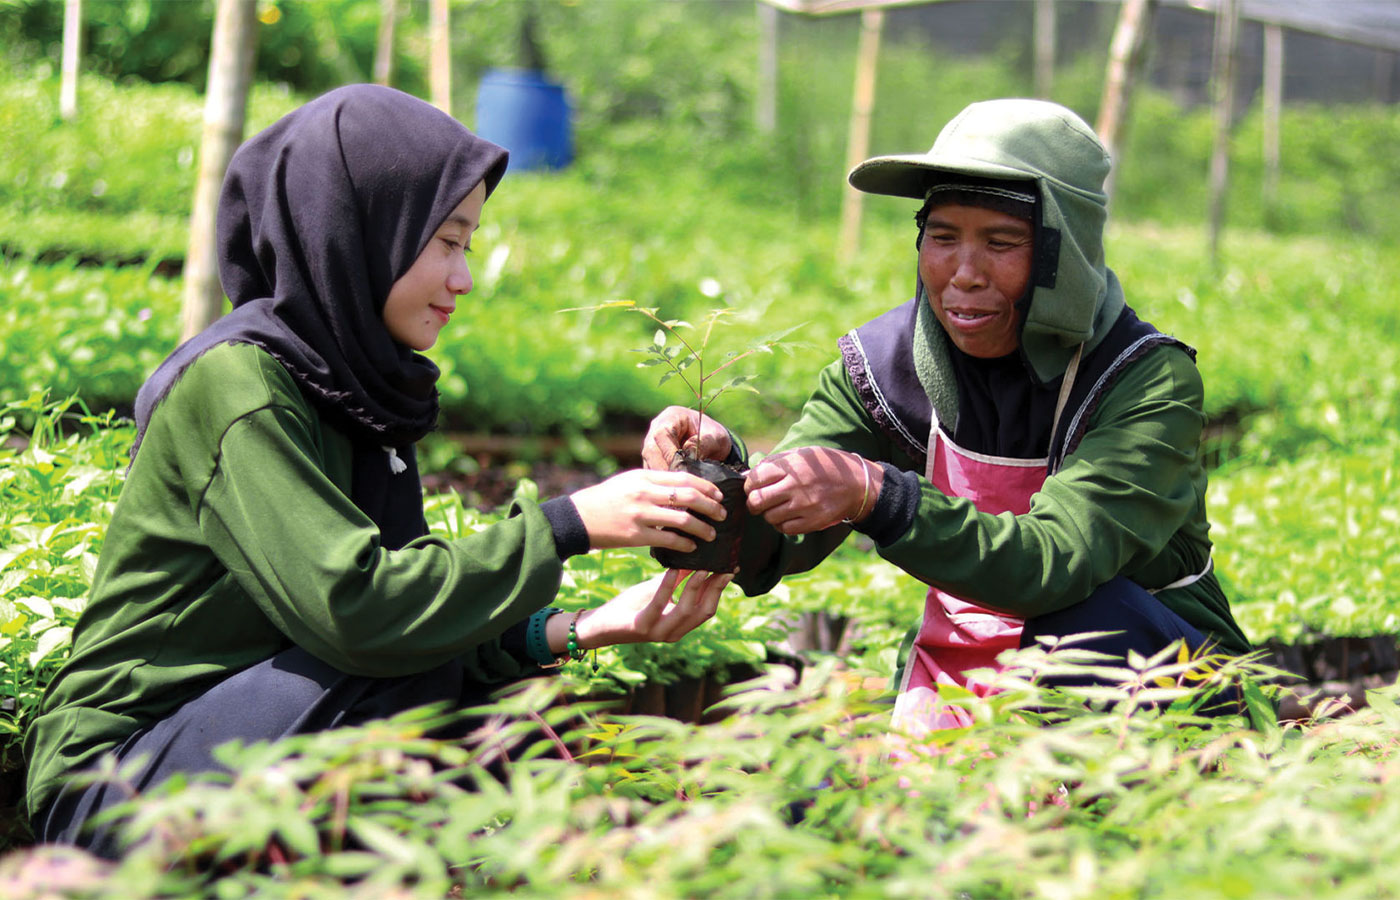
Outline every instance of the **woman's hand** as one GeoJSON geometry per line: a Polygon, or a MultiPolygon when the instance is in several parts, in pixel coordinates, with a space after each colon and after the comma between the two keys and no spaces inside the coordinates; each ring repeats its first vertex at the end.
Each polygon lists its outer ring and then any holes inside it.
{"type": "MultiPolygon", "coordinates": [[[[578,618],[577,633],[581,649],[591,649],[618,644],[645,642],[674,642],[715,615],[721,593],[734,577],[726,573],[690,573],[672,569],[662,575],[628,588],[600,607],[586,611],[578,618]],[[689,574],[679,599],[673,600],[677,586],[689,574]]],[[[556,615],[548,619],[546,636],[552,651],[562,655],[567,647],[567,632],[572,615],[556,615]]]]}
{"type": "Polygon", "coordinates": [[[699,459],[723,460],[727,458],[732,446],[729,433],[721,424],[686,407],[672,406],[666,408],[652,420],[644,440],[641,454],[645,468],[655,470],[668,470],[675,453],[688,444],[696,451],[699,459]]]}
{"type": "Polygon", "coordinates": [[[862,521],[873,508],[883,482],[884,469],[854,453],[821,447],[805,447],[775,454],[764,459],[749,471],[745,483],[749,512],[760,515],[783,534],[801,534],[822,530],[845,520],[862,521]]]}
{"type": "Polygon", "coordinates": [[[715,528],[691,515],[696,512],[718,522],[726,517],[720,489],[710,482],[687,473],[636,469],[622,472],[596,485],[577,491],[570,495],[585,525],[592,549],[641,546],[662,547],[685,553],[695,550],[697,544],[688,535],[702,541],[714,540],[715,528]],[[665,529],[676,529],[686,534],[678,534],[665,529]]]}

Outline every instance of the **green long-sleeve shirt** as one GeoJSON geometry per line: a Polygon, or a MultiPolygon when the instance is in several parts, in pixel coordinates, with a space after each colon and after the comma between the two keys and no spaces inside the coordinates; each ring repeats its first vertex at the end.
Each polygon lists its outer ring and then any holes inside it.
{"type": "MultiPolygon", "coordinates": [[[[1097,586],[1120,574],[1151,590],[1203,571],[1211,555],[1205,504],[1206,476],[1198,452],[1204,420],[1202,383],[1191,357],[1179,347],[1161,345],[1134,362],[1108,390],[1089,419],[1083,439],[1032,500],[1028,514],[981,514],[969,500],[946,496],[923,477],[922,467],[880,429],[863,406],[846,369],[839,360],[822,371],[816,389],[775,451],[804,446],[832,446],[918,474],[917,508],[906,532],[877,548],[883,557],[920,580],[993,609],[1024,618],[1053,611],[1084,600],[1097,586]]],[[[751,517],[737,581],[752,595],[768,591],[783,575],[811,569],[850,533],[844,525],[796,538],[782,536],[757,517],[751,517]]],[[[1228,602],[1213,571],[1188,586],[1160,590],[1156,597],[1230,653],[1249,652],[1249,643],[1230,613],[1228,602]]]]}
{"type": "Polygon", "coordinates": [[[563,570],[550,522],[535,504],[513,506],[509,518],[478,533],[450,540],[428,535],[392,552],[380,546],[377,526],[350,500],[352,444],[314,411],[287,372],[271,356],[250,344],[213,347],[188,368],[153,415],[110,522],[88,605],[75,628],[73,654],[52,683],[27,738],[30,813],[37,812],[54,796],[64,775],[80,768],[224,678],[296,644],[343,672],[374,677],[422,672],[457,657],[484,683],[518,677],[531,667],[500,647],[500,632],[552,601],[563,570]]]}

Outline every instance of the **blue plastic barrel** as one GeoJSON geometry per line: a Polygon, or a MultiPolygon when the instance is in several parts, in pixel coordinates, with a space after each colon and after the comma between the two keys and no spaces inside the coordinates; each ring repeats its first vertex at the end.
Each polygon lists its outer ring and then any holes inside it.
{"type": "Polygon", "coordinates": [[[506,148],[510,152],[509,169],[517,171],[565,167],[572,162],[571,112],[563,87],[546,79],[541,72],[526,70],[490,70],[483,77],[478,87],[476,113],[476,132],[481,136],[506,148]]]}

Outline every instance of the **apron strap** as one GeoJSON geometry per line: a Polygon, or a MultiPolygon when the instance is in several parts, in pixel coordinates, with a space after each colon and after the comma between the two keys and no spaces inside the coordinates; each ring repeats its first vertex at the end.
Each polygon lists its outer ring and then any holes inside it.
{"type": "Polygon", "coordinates": [[[1068,401],[1082,356],[1084,347],[1082,342],[1077,348],[1066,369],[1059,394],[1053,418],[1050,439],[1052,446],[1058,430],[1059,423],[1068,401]]]}
{"type": "Polygon", "coordinates": [[[1186,576],[1161,587],[1154,589],[1148,589],[1148,593],[1154,595],[1161,591],[1185,587],[1197,582],[1207,576],[1211,571],[1213,567],[1213,556],[1208,556],[1205,566],[1200,572],[1186,576]]]}

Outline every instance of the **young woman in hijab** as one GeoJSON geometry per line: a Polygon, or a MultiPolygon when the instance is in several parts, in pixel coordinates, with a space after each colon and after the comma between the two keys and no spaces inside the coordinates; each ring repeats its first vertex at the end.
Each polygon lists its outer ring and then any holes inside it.
{"type": "MultiPolygon", "coordinates": [[[[913,731],[969,725],[965,710],[939,702],[938,684],[958,685],[985,694],[964,672],[996,665],[1001,650],[1034,644],[1037,638],[1107,631],[1083,646],[1122,658],[1132,649],[1147,657],[1176,640],[1238,654],[1250,650],[1212,568],[1200,443],[1203,390],[1192,349],[1136,317],[1103,254],[1108,156],[1092,130],[1072,111],[1044,101],[1001,100],[972,104],[944,128],[929,153],[875,158],[855,167],[848,180],[858,189],[919,200],[916,297],[840,338],[841,358],[822,371],[816,390],[776,451],[751,470],[746,481],[750,517],[737,580],[750,594],[769,590],[783,575],[814,567],[854,529],[872,537],[881,555],[929,585],[922,622],[913,634],[896,704],[895,722],[913,731]]],[[[695,435],[692,416],[673,407],[654,419],[642,454],[648,465],[663,469],[678,446],[692,440],[711,459],[743,454],[724,427],[708,420],[695,435]]]]}
{"type": "Polygon", "coordinates": [[[146,760],[133,785],[139,790],[176,774],[220,769],[209,751],[228,740],[256,741],[366,721],[432,702],[466,707],[485,700],[493,685],[539,673],[584,650],[616,643],[675,640],[713,615],[727,576],[693,575],[673,603],[680,572],[631,589],[597,609],[570,616],[547,607],[560,585],[563,560],[593,548],[650,545],[688,549],[714,532],[690,513],[722,518],[718,488],[692,476],[634,470],[545,504],[515,503],[507,519],[476,534],[450,540],[428,534],[413,447],[438,418],[437,368],[424,356],[473,284],[465,256],[484,204],[506,169],[506,153],[428,104],[388,88],[359,85],[333,91],[292,112],[240,148],[227,172],[218,218],[221,279],[235,309],[165,360],[137,397],[137,447],[99,561],[89,604],[76,625],[72,656],[53,681],[27,738],[29,812],[38,837],[115,852],[110,831],[82,828],[90,816],[125,797],[115,786],[65,787],[66,775],[94,767],[103,755],[146,760]]]}

